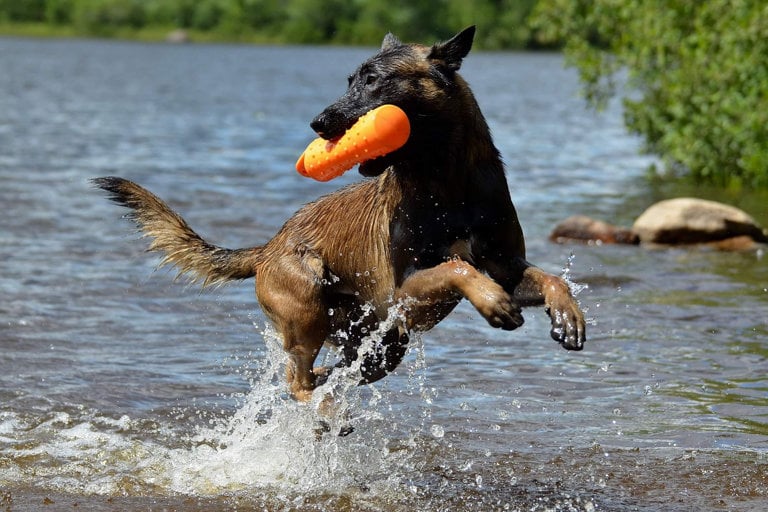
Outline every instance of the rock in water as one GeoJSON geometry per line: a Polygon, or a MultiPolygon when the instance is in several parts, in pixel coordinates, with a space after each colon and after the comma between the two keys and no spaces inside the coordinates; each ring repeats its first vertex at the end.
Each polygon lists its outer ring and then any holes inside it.
{"type": "Polygon", "coordinates": [[[694,198],[676,198],[655,203],[636,219],[632,231],[638,235],[642,243],[672,245],[712,243],[735,238],[744,238],[763,243],[768,242],[768,237],[762,227],[758,225],[754,219],[740,209],[717,202],[694,198]]]}
{"type": "Polygon", "coordinates": [[[550,240],[557,243],[565,243],[573,241],[595,244],[638,244],[639,240],[636,234],[629,229],[617,226],[582,215],[575,215],[566,219],[557,225],[550,235],[550,240]]]}

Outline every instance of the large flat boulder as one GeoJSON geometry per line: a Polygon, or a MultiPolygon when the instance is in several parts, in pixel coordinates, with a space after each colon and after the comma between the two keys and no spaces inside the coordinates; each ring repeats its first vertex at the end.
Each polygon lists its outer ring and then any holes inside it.
{"type": "Polygon", "coordinates": [[[689,244],[702,244],[723,241],[728,239],[745,237],[761,243],[768,243],[768,236],[761,226],[750,216],[738,208],[717,202],[695,198],[676,198],[655,203],[637,218],[631,230],[640,238],[641,243],[648,244],[678,245],[689,244]]]}

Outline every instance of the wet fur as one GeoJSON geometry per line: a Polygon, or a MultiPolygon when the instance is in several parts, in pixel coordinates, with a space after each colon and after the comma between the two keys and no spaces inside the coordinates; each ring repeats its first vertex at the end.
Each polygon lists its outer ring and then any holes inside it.
{"type": "Polygon", "coordinates": [[[306,401],[334,368],[312,368],[317,354],[326,341],[341,346],[342,359],[338,366],[348,366],[362,356],[360,383],[373,382],[394,370],[403,358],[410,332],[429,330],[447,315],[466,297],[491,326],[509,330],[522,326],[521,306],[543,305],[552,320],[551,336],[567,349],[581,350],[586,335],[583,315],[564,281],[526,262],[523,236],[509,192],[501,159],[470,88],[457,73],[473,42],[474,26],[445,42],[430,46],[403,44],[392,35],[385,36],[381,50],[350,75],[347,92],[312,121],[312,129],[327,139],[339,136],[367,111],[386,103],[398,105],[408,114],[412,128],[410,140],[401,150],[360,165],[360,173],[371,178],[341,189],[304,206],[263,246],[233,250],[216,247],[204,241],[165,203],[135,183],[117,177],[97,178],[94,184],[110,192],[112,200],[133,210],[130,215],[152,241],[149,249],[165,254],[162,260],[208,285],[256,276],[256,294],[263,310],[282,337],[289,357],[287,380],[292,395],[306,401]],[[385,323],[388,327],[381,343],[361,356],[357,351],[367,334],[385,323]]]}

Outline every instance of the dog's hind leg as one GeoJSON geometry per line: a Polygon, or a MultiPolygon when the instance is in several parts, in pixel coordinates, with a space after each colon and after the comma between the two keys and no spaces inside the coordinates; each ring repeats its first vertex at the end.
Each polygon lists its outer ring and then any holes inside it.
{"type": "Polygon", "coordinates": [[[289,359],[286,369],[286,377],[291,395],[299,401],[309,401],[316,386],[318,377],[313,370],[313,364],[323,344],[323,340],[308,339],[305,331],[298,336],[293,332],[283,334],[284,340],[284,349],[288,353],[289,359]]]}
{"type": "Polygon", "coordinates": [[[405,356],[409,339],[408,335],[404,328],[400,327],[395,327],[386,332],[381,342],[365,355],[361,365],[361,373],[362,377],[361,384],[368,384],[377,381],[395,370],[405,356]]]}
{"type": "Polygon", "coordinates": [[[318,383],[318,376],[313,370],[313,364],[329,334],[330,328],[327,313],[322,294],[322,261],[303,247],[297,247],[293,254],[282,254],[265,262],[259,270],[259,278],[256,285],[256,294],[263,310],[283,338],[284,349],[289,359],[285,370],[290,394],[300,401],[308,401],[318,383]]]}
{"type": "Polygon", "coordinates": [[[405,356],[409,339],[408,334],[403,326],[396,326],[383,333],[379,340],[378,332],[373,328],[374,335],[370,336],[354,332],[350,333],[350,342],[343,344],[343,358],[335,367],[349,367],[359,361],[360,379],[358,385],[369,384],[379,380],[395,370],[405,356]],[[368,339],[372,344],[365,343],[368,339]]]}

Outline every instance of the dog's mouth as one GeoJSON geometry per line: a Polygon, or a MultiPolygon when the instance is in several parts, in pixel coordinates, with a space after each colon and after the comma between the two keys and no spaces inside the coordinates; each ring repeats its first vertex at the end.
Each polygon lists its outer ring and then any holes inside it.
{"type": "Polygon", "coordinates": [[[341,133],[331,132],[326,131],[322,130],[315,130],[316,134],[321,138],[324,139],[330,143],[337,143],[341,138],[347,130],[346,129],[341,131],[341,133]]]}
{"type": "Polygon", "coordinates": [[[365,177],[374,177],[379,175],[385,171],[391,164],[391,163],[387,157],[389,155],[384,155],[384,156],[361,162],[358,167],[358,172],[365,177]]]}
{"type": "Polygon", "coordinates": [[[360,116],[352,119],[343,118],[330,112],[324,111],[311,122],[310,126],[318,136],[330,142],[336,142],[353,126],[360,116]]]}
{"type": "MultiPolygon", "coordinates": [[[[405,129],[402,121],[404,114],[400,109],[391,107],[383,112],[366,120],[365,128],[356,131],[355,126],[361,118],[380,109],[378,107],[364,112],[343,112],[334,106],[330,106],[309,123],[311,127],[319,137],[327,142],[328,148],[332,148],[348,135],[353,129],[350,141],[355,144],[369,145],[363,150],[354,150],[358,159],[371,149],[370,160],[356,160],[360,174],[367,177],[378,176],[394,163],[394,159],[390,156],[399,150],[403,142],[395,133],[400,135],[405,134],[406,140],[410,131],[407,119],[405,129]],[[388,148],[389,153],[382,155],[383,149],[394,140],[398,140],[393,146],[388,148]]],[[[344,148],[350,148],[355,146],[349,146],[345,144],[344,148]]]]}

